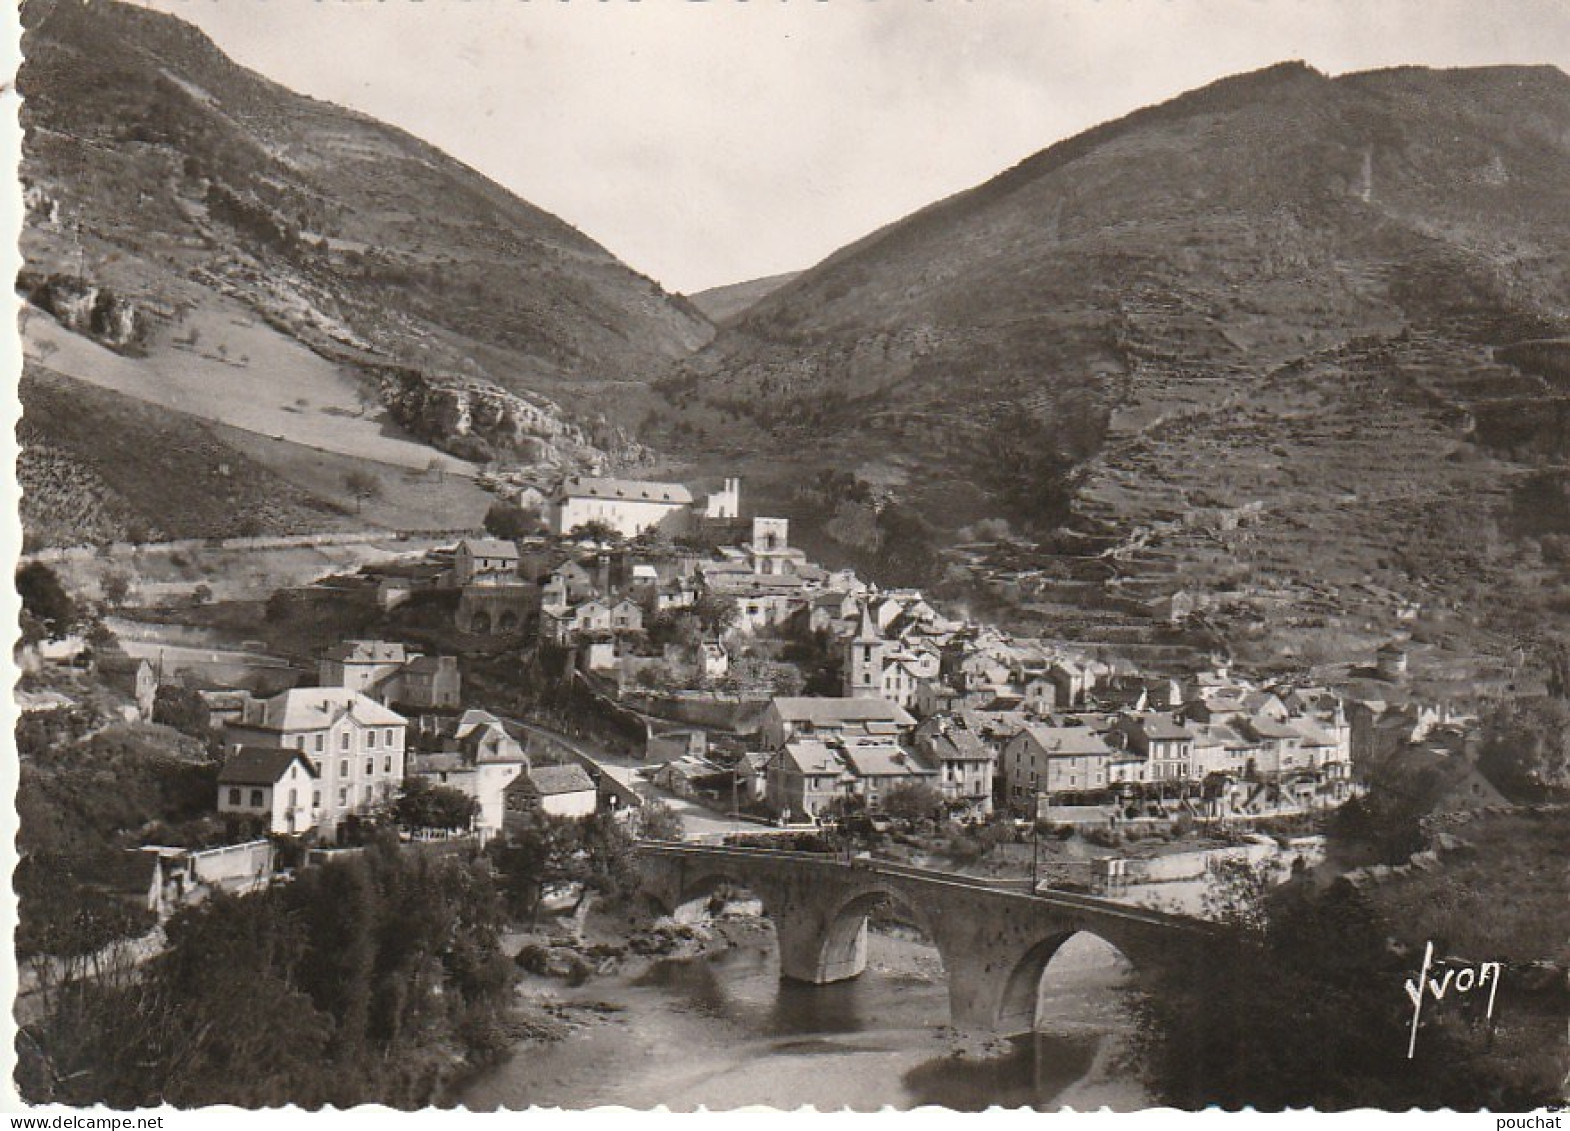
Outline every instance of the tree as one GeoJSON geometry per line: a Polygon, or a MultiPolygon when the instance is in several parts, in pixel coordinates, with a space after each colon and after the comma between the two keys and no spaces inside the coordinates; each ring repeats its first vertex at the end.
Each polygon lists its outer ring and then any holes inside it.
{"type": "Polygon", "coordinates": [[[185,734],[204,740],[208,739],[213,733],[209,728],[209,710],[195,688],[162,683],[156,690],[152,717],[154,722],[171,727],[185,734]]]}
{"type": "Polygon", "coordinates": [[[1485,1037],[1454,1011],[1426,1014],[1415,1059],[1407,1059],[1411,1006],[1399,987],[1416,973],[1408,959],[1386,943],[1394,932],[1361,892],[1342,882],[1320,891],[1305,883],[1266,889],[1240,873],[1227,877],[1221,903],[1230,910],[1203,946],[1179,948],[1147,965],[1136,1051],[1156,1101],[1192,1111],[1214,1104],[1231,1111],[1250,1104],[1264,1112],[1296,1107],[1336,1110],[1365,1106],[1383,1110],[1446,1107],[1527,1110],[1542,1103],[1537,1084],[1502,1080],[1483,1058],[1485,1037]]]}
{"type": "Polygon", "coordinates": [[[882,807],[885,813],[893,818],[915,822],[932,820],[943,804],[942,794],[929,784],[919,781],[901,781],[890,787],[884,795],[882,807]]]}
{"type": "Polygon", "coordinates": [[[578,822],[570,818],[541,813],[521,826],[510,829],[505,839],[493,840],[486,852],[501,875],[501,892],[509,910],[514,916],[531,920],[535,917],[546,887],[576,878],[575,862],[581,847],[581,836],[578,822]]]}
{"type": "Polygon", "coordinates": [[[696,616],[703,631],[708,636],[717,637],[735,625],[740,618],[740,609],[735,599],[725,595],[708,592],[704,592],[698,596],[692,607],[692,612],[696,616]]]}
{"type": "Polygon", "coordinates": [[[360,513],[364,500],[380,498],[382,494],[382,486],[380,478],[371,472],[363,470],[353,470],[344,475],[344,485],[346,489],[356,501],[356,514],[360,513]]]}
{"type": "Polygon", "coordinates": [[[45,564],[35,562],[22,566],[15,575],[15,584],[21,599],[23,612],[23,639],[34,641],[45,638],[54,640],[63,639],[76,625],[80,616],[78,608],[64,588],[55,572],[45,564]]]}
{"type": "Polygon", "coordinates": [[[102,580],[101,586],[104,602],[110,607],[119,607],[125,604],[129,596],[131,588],[131,578],[123,572],[113,572],[105,575],[102,580]]]}
{"type": "Polygon", "coordinates": [[[1570,701],[1561,698],[1517,699],[1499,704],[1487,712],[1483,720],[1483,739],[1478,759],[1478,768],[1499,789],[1517,801],[1534,801],[1570,791],[1570,701]]]}
{"type": "Polygon", "coordinates": [[[644,840],[669,841],[681,841],[684,835],[684,827],[679,815],[665,803],[649,798],[637,812],[633,822],[637,837],[644,840]]]}
{"type": "Polygon", "coordinates": [[[457,789],[432,783],[423,777],[413,777],[406,780],[400,795],[393,805],[393,814],[398,823],[406,828],[455,830],[468,828],[479,812],[478,800],[457,789]]]}
{"type": "Polygon", "coordinates": [[[622,539],[618,530],[601,520],[591,520],[573,527],[567,536],[574,540],[591,540],[597,542],[614,542],[622,539]]]}
{"type": "Polygon", "coordinates": [[[541,532],[545,527],[538,509],[499,500],[491,504],[483,520],[484,529],[494,537],[507,540],[515,540],[541,532]]]}

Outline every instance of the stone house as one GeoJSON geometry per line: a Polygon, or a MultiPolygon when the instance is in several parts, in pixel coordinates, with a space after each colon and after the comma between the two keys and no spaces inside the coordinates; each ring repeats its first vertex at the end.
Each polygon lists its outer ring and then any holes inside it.
{"type": "Polygon", "coordinates": [[[437,737],[435,747],[410,756],[410,775],[422,777],[433,784],[455,789],[475,799],[480,808],[473,824],[482,841],[501,831],[505,824],[505,790],[529,766],[528,759],[521,745],[505,729],[500,719],[483,710],[468,710],[437,737]]]}
{"type": "Polygon", "coordinates": [[[158,681],[154,668],[147,660],[116,653],[98,655],[93,666],[103,683],[131,699],[134,704],[134,717],[142,721],[149,721],[152,717],[157,694],[158,681]]]}
{"type": "Polygon", "coordinates": [[[1151,712],[1122,716],[1116,725],[1126,740],[1127,748],[1142,757],[1149,767],[1149,780],[1153,782],[1172,782],[1193,780],[1192,758],[1193,733],[1171,714],[1151,712]]]}
{"type": "Polygon", "coordinates": [[[964,805],[974,816],[989,816],[993,810],[994,782],[997,753],[980,736],[969,730],[962,718],[942,716],[925,720],[916,728],[915,745],[930,765],[936,766],[938,775],[935,783],[947,800],[964,805]]]}
{"type": "Polygon", "coordinates": [[[1031,813],[1036,808],[1035,799],[1038,794],[1093,792],[1106,789],[1110,783],[1109,770],[1114,752],[1101,735],[1084,726],[1059,726],[1031,721],[1004,745],[1002,759],[1006,796],[1012,809],[1031,813]]]}
{"type": "Polygon", "coordinates": [[[774,814],[791,823],[815,819],[827,811],[836,798],[844,797],[853,780],[839,752],[817,738],[804,738],[784,743],[773,754],[764,769],[766,805],[774,814]]]}
{"type": "Polygon", "coordinates": [[[461,587],[476,584],[502,584],[519,581],[519,550],[513,542],[497,539],[465,539],[459,543],[454,552],[454,575],[456,584],[461,587]]]}
{"type": "Polygon", "coordinates": [[[511,829],[529,822],[541,814],[571,817],[585,817],[593,814],[597,807],[597,789],[593,780],[582,766],[575,763],[534,767],[519,775],[504,790],[504,827],[511,829]]]}
{"type": "Polygon", "coordinates": [[[340,687],[374,696],[376,686],[400,671],[410,658],[403,643],[374,640],[348,640],[330,647],[318,662],[318,681],[321,686],[340,687]]]}

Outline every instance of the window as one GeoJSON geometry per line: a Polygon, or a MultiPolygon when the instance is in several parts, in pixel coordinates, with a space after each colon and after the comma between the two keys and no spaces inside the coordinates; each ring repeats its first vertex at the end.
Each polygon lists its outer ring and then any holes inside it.
{"type": "Polygon", "coordinates": [[[346,730],[340,734],[340,743],[341,749],[347,751],[350,747],[350,733],[346,730]]]}
{"type": "Polygon", "coordinates": [[[231,787],[228,792],[228,803],[231,805],[241,805],[241,790],[237,787],[231,787]]]}
{"type": "Polygon", "coordinates": [[[250,792],[250,806],[254,808],[260,808],[264,806],[264,795],[263,790],[253,788],[250,792]]]}
{"type": "Polygon", "coordinates": [[[347,788],[339,788],[338,803],[340,806],[347,805],[347,796],[348,792],[347,788]]]}
{"type": "Polygon", "coordinates": [[[320,809],[321,805],[321,794],[319,790],[313,792],[312,799],[312,805],[314,809],[320,809]]]}
{"type": "Polygon", "coordinates": [[[373,787],[369,784],[364,787],[363,795],[365,803],[370,803],[373,799],[373,787]]]}
{"type": "Polygon", "coordinates": [[[368,749],[375,749],[376,745],[377,733],[373,730],[368,731],[366,736],[367,746],[368,749]]]}
{"type": "Polygon", "coordinates": [[[384,758],[384,770],[383,772],[388,774],[392,773],[392,757],[389,755],[384,758]]]}
{"type": "Polygon", "coordinates": [[[341,759],[339,769],[339,776],[345,778],[349,775],[349,759],[341,759]]]}
{"type": "Polygon", "coordinates": [[[391,747],[395,745],[395,731],[390,728],[385,731],[385,742],[387,746],[391,747]]]}
{"type": "Polygon", "coordinates": [[[321,752],[324,750],[325,742],[325,736],[321,734],[317,734],[315,737],[315,742],[314,747],[316,752],[321,752]]]}
{"type": "Polygon", "coordinates": [[[367,758],[365,765],[365,775],[370,776],[374,774],[374,758],[367,758]]]}
{"type": "Polygon", "coordinates": [[[297,807],[298,801],[297,789],[290,788],[288,795],[288,806],[291,810],[297,807]]]}

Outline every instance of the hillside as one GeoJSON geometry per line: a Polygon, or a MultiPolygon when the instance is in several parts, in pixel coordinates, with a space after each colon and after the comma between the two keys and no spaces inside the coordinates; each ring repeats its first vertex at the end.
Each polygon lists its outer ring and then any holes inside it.
{"type": "Polygon", "coordinates": [[[305,533],[382,526],[405,530],[449,530],[479,524],[491,499],[470,480],[453,474],[437,475],[371,460],[351,458],[226,427],[192,415],[91,385],[30,362],[24,369],[18,390],[24,413],[17,432],[21,447],[17,466],[25,549],[91,543],[305,533]],[[375,475],[383,494],[356,507],[343,484],[349,472],[375,475]]]}
{"type": "MultiPolygon", "coordinates": [[[[1074,558],[1050,555],[999,577],[1047,617],[1085,624],[1084,603],[1116,597],[1125,609],[1183,587],[1250,598],[1268,588],[1281,608],[1314,595],[1298,583],[1315,577],[1336,593],[1317,595],[1331,621],[1350,611],[1349,586],[1452,603],[1497,574],[1539,570],[1535,544],[1519,541],[1515,485],[1539,466],[1564,462],[1564,338],[1570,318],[1570,77],[1553,68],[1400,69],[1330,78],[1296,63],[1216,83],[1055,145],[988,182],[870,235],[757,302],[661,386],[676,410],[668,437],[707,459],[726,447],[798,455],[786,475],[800,483],[829,468],[857,473],[947,532],[990,516],[1039,535],[1064,525],[1082,533],[1074,558]],[[1253,506],[1244,528],[1215,539],[1220,513],[1253,506]],[[1500,530],[1504,543],[1468,535],[1500,530]]],[[[1395,600],[1377,599],[1351,619],[1371,638],[1394,629],[1395,600]]]]}
{"type": "Polygon", "coordinates": [[[588,237],[406,133],[350,111],[291,92],[231,62],[199,31],[175,17],[107,1],[28,0],[23,11],[23,185],[27,209],[19,289],[43,316],[31,323],[44,336],[71,333],[123,356],[115,378],[111,368],[54,342],[52,366],[134,396],[144,385],[149,399],[269,436],[285,430],[246,415],[260,404],[268,415],[308,406],[311,421],[292,421],[347,456],[415,465],[444,450],[464,461],[499,460],[550,467],[643,459],[644,450],[604,413],[620,403],[626,382],[647,380],[706,342],[713,328],[693,307],[622,264],[588,237]]]}
{"type": "Polygon", "coordinates": [[[711,288],[689,296],[691,303],[717,326],[724,324],[743,314],[763,299],[799,276],[801,272],[788,272],[780,274],[711,288]]]}

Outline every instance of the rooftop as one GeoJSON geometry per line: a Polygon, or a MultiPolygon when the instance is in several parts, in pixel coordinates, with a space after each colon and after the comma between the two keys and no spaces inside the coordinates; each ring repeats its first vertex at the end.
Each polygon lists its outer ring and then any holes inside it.
{"type": "Polygon", "coordinates": [[[1059,727],[1036,724],[1026,724],[1022,731],[1029,735],[1048,756],[1070,756],[1107,755],[1113,753],[1104,740],[1088,727],[1059,727]]]}
{"type": "Polygon", "coordinates": [[[528,780],[539,795],[546,796],[595,790],[595,784],[585,769],[576,763],[537,767],[526,772],[522,777],[528,780]]]}
{"type": "Polygon", "coordinates": [[[466,547],[474,557],[518,559],[519,555],[516,545],[510,541],[495,539],[467,539],[460,543],[460,547],[466,547]]]}
{"type": "Polygon", "coordinates": [[[693,500],[689,488],[677,483],[611,478],[574,477],[564,480],[558,492],[561,498],[585,498],[620,499],[690,505],[693,500]]]}
{"type": "Polygon", "coordinates": [[[901,726],[914,726],[914,720],[905,710],[893,702],[879,698],[811,697],[783,697],[772,700],[772,706],[784,721],[809,723],[816,725],[851,722],[886,722],[901,726]]]}
{"type": "Polygon", "coordinates": [[[272,785],[277,783],[292,764],[298,761],[303,765],[309,776],[316,777],[317,773],[308,759],[298,750],[286,748],[269,748],[242,746],[225,761],[217,778],[220,784],[251,785],[272,785]]]}
{"type": "Polygon", "coordinates": [[[325,729],[347,712],[360,724],[378,726],[404,726],[408,722],[405,718],[358,692],[342,687],[308,687],[288,690],[249,706],[241,725],[269,730],[288,731],[325,729]]]}
{"type": "Polygon", "coordinates": [[[408,657],[403,643],[375,640],[346,640],[327,649],[323,657],[328,660],[349,663],[404,663],[408,657]]]}

